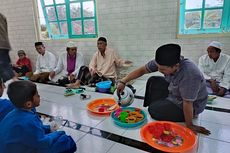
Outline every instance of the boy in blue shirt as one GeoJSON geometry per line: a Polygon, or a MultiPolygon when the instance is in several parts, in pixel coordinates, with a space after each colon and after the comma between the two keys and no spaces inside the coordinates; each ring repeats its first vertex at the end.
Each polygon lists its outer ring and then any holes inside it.
{"type": "Polygon", "coordinates": [[[30,153],[34,152],[41,153],[72,153],[76,151],[76,145],[74,141],[71,137],[66,135],[64,131],[59,131],[51,132],[50,126],[44,126],[41,121],[39,117],[36,113],[33,108],[34,108],[40,105],[40,98],[35,84],[29,81],[16,81],[9,84],[7,92],[8,96],[16,108],[14,110],[7,114],[0,124],[0,153],[30,153]]]}
{"type": "MultiPolygon", "coordinates": [[[[15,108],[13,104],[7,99],[1,99],[0,97],[0,117],[0,121],[12,110],[15,108]]],[[[2,78],[0,76],[0,96],[1,97],[4,91],[5,86],[2,78]]]]}

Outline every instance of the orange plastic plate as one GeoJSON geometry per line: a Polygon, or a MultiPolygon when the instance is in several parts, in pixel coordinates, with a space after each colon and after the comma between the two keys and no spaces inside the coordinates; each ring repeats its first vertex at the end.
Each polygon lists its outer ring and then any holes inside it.
{"type": "Polygon", "coordinates": [[[104,112],[100,112],[98,111],[98,107],[100,107],[102,105],[107,105],[112,106],[116,104],[117,104],[115,100],[112,98],[99,98],[101,99],[96,99],[92,101],[89,104],[88,102],[87,108],[90,112],[101,115],[108,115],[113,111],[119,108],[119,105],[118,105],[112,110],[105,110],[104,112]]]}
{"type": "Polygon", "coordinates": [[[177,152],[177,153],[190,151],[191,149],[192,151],[195,146],[196,148],[197,139],[196,135],[189,129],[181,125],[177,124],[173,122],[163,121],[156,121],[147,124],[141,128],[140,133],[141,137],[146,143],[155,148],[162,151],[169,152],[173,152],[173,153],[177,152]],[[152,141],[153,136],[149,131],[149,127],[157,125],[155,124],[158,123],[162,123],[160,124],[166,123],[170,124],[173,131],[183,138],[183,144],[180,146],[172,147],[168,147],[158,144],[153,140],[152,141]]]}

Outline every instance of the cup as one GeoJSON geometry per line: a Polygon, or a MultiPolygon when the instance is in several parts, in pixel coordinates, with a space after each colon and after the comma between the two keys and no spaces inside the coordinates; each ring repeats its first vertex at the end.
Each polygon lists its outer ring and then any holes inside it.
{"type": "Polygon", "coordinates": [[[51,131],[55,131],[59,129],[62,125],[63,117],[61,116],[56,116],[54,117],[53,118],[53,122],[52,120],[50,127],[51,125],[51,131]]]}

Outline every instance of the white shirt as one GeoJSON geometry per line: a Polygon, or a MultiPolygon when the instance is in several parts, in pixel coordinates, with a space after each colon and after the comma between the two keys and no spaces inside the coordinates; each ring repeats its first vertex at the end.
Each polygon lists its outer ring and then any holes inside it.
{"type": "Polygon", "coordinates": [[[49,72],[53,71],[56,65],[56,56],[52,53],[48,51],[47,52],[46,50],[44,55],[39,54],[37,58],[36,65],[36,71],[33,73],[36,74],[44,72],[49,72]]]}
{"type": "MultiPolygon", "coordinates": [[[[60,72],[66,76],[68,75],[67,68],[67,54],[68,56],[67,52],[63,52],[59,57],[57,66],[56,67],[54,70],[56,74],[60,73],[60,72]]],[[[80,67],[84,65],[84,59],[82,54],[77,52],[76,55],[75,69],[74,72],[71,73],[76,76],[77,76],[79,72],[80,68],[80,67]]]]}
{"type": "Polygon", "coordinates": [[[201,71],[203,74],[206,80],[213,79],[220,82],[220,86],[225,88],[228,89],[230,88],[230,56],[225,54],[221,53],[220,56],[216,62],[214,62],[214,60],[210,58],[209,57],[207,54],[202,56],[199,58],[199,62],[198,66],[201,71]]]}

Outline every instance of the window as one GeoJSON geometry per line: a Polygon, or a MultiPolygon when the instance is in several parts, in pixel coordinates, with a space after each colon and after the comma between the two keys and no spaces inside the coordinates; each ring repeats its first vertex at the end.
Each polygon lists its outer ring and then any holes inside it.
{"type": "Polygon", "coordinates": [[[200,34],[219,33],[230,33],[230,0],[180,0],[180,7],[179,30],[179,34],[200,34]]]}
{"type": "Polygon", "coordinates": [[[38,4],[39,12],[39,17],[41,28],[41,37],[44,39],[58,39],[79,38],[93,38],[97,37],[97,22],[95,4],[95,0],[37,0],[38,4]]]}

